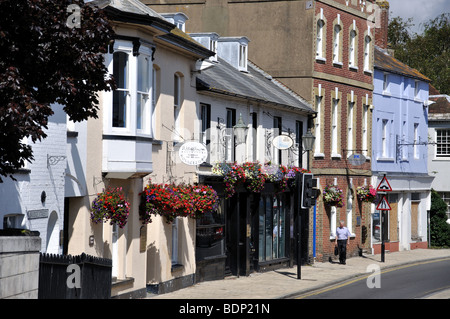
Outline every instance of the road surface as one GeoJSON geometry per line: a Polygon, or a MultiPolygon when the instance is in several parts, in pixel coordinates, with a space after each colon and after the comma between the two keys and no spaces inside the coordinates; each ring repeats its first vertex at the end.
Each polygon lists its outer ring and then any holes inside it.
{"type": "Polygon", "coordinates": [[[450,258],[436,260],[416,263],[389,269],[381,270],[375,267],[370,274],[319,290],[295,297],[299,299],[408,299],[433,297],[437,293],[450,290],[450,258]]]}

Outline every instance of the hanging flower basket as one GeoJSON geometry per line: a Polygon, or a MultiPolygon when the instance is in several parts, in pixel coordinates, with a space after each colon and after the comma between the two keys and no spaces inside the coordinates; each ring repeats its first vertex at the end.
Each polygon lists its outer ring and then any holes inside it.
{"type": "Polygon", "coordinates": [[[261,192],[264,186],[266,179],[266,175],[263,173],[261,164],[256,162],[247,162],[242,164],[243,169],[246,183],[246,187],[248,191],[257,193],[261,192]]]}
{"type": "Polygon", "coordinates": [[[334,185],[327,185],[324,190],[323,193],[323,200],[326,205],[339,207],[343,207],[344,205],[344,199],[343,192],[338,186],[334,185]]]}
{"type": "Polygon", "coordinates": [[[377,193],[375,189],[371,186],[373,185],[369,185],[367,186],[362,186],[357,188],[357,196],[358,200],[362,202],[366,202],[371,203],[375,201],[377,193]]]}
{"type": "Polygon", "coordinates": [[[121,229],[126,225],[129,212],[129,203],[125,199],[124,195],[121,188],[108,188],[102,192],[97,194],[97,197],[93,201],[91,207],[91,219],[94,223],[105,222],[109,220],[111,224],[117,224],[121,229]]]}
{"type": "Polygon", "coordinates": [[[174,221],[176,217],[184,217],[199,218],[206,213],[217,210],[219,201],[217,193],[212,187],[205,185],[190,185],[182,184],[178,185],[172,184],[154,184],[150,181],[141,194],[140,214],[142,222],[145,224],[151,223],[151,215],[159,215],[165,217],[166,222],[170,223],[174,221]]]}
{"type": "Polygon", "coordinates": [[[213,173],[223,176],[224,180],[225,188],[226,193],[228,198],[232,197],[235,193],[235,189],[238,183],[245,181],[245,172],[243,168],[239,165],[235,163],[234,164],[226,163],[217,163],[213,168],[213,173]]]}
{"type": "Polygon", "coordinates": [[[262,191],[266,182],[271,182],[278,186],[278,191],[283,191],[287,190],[289,186],[295,185],[295,175],[310,172],[306,170],[295,166],[289,167],[282,165],[272,164],[269,162],[263,165],[257,162],[247,162],[242,164],[232,163],[217,163],[213,168],[213,173],[217,175],[223,176],[225,185],[225,192],[228,198],[232,197],[235,193],[235,190],[239,183],[243,183],[248,191],[258,193],[262,191]]]}

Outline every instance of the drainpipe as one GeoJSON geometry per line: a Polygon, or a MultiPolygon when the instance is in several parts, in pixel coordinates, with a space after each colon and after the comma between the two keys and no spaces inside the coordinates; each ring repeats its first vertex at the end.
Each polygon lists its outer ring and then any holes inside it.
{"type": "Polygon", "coordinates": [[[315,261],[316,255],[316,210],[317,204],[314,205],[313,216],[313,249],[313,257],[315,261]]]}

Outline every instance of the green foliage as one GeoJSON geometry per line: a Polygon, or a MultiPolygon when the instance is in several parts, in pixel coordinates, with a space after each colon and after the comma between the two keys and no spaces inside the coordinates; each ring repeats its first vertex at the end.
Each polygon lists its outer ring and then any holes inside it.
{"type": "Polygon", "coordinates": [[[107,77],[107,70],[104,64],[104,56],[114,32],[102,10],[84,4],[84,0],[1,0],[0,5],[0,46],[3,53],[0,57],[0,176],[8,176],[33,158],[32,147],[22,142],[24,138],[30,138],[33,143],[46,137],[48,119],[53,113],[50,105],[58,102],[73,121],[81,121],[91,117],[97,117],[98,91],[113,89],[114,81],[107,77]],[[66,24],[71,13],[67,9],[72,3],[80,8],[80,27],[74,27],[66,24]]]}
{"type": "Polygon", "coordinates": [[[430,222],[430,228],[431,246],[439,246],[450,247],[450,225],[446,223],[447,217],[446,213],[447,211],[447,204],[441,198],[438,193],[434,190],[432,190],[431,197],[430,222]]]}
{"type": "Polygon", "coordinates": [[[432,80],[431,84],[443,94],[450,94],[450,17],[450,13],[444,13],[433,19],[429,20],[424,26],[424,30],[422,34],[411,34],[409,29],[412,25],[412,18],[405,21],[398,16],[390,20],[388,31],[388,40],[390,47],[394,50],[396,58],[411,67],[416,69],[432,80]]]}

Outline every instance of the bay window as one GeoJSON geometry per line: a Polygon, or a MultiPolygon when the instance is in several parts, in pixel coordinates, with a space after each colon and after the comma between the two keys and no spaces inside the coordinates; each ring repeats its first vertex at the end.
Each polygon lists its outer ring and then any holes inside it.
{"type": "Polygon", "coordinates": [[[152,71],[153,67],[152,56],[154,49],[150,43],[144,44],[139,38],[124,37],[115,39],[111,54],[105,55],[105,62],[116,83],[116,88],[111,92],[104,92],[102,98],[103,123],[102,150],[102,172],[106,174],[107,178],[119,178],[124,179],[132,177],[143,176],[153,171],[152,156],[152,114],[153,80],[152,71]]]}
{"type": "Polygon", "coordinates": [[[137,129],[142,131],[144,133],[150,133],[151,116],[150,107],[150,94],[151,72],[151,64],[150,57],[145,55],[140,55],[138,58],[138,72],[137,95],[137,122],[136,120],[137,129]]]}
{"type": "Polygon", "coordinates": [[[109,71],[114,77],[116,84],[116,88],[110,95],[106,94],[104,101],[106,107],[104,108],[105,124],[104,130],[106,134],[115,133],[129,135],[138,135],[151,136],[152,112],[152,94],[153,78],[152,73],[153,65],[151,56],[153,50],[147,46],[141,45],[136,53],[134,46],[137,45],[131,41],[120,40],[116,40],[114,46],[114,52],[106,57],[106,63],[109,63],[109,71]]]}
{"type": "Polygon", "coordinates": [[[112,127],[118,127],[125,128],[127,119],[127,113],[129,113],[129,97],[130,97],[129,80],[128,53],[118,51],[113,54],[113,75],[116,82],[117,87],[113,94],[113,110],[112,127]]]}

